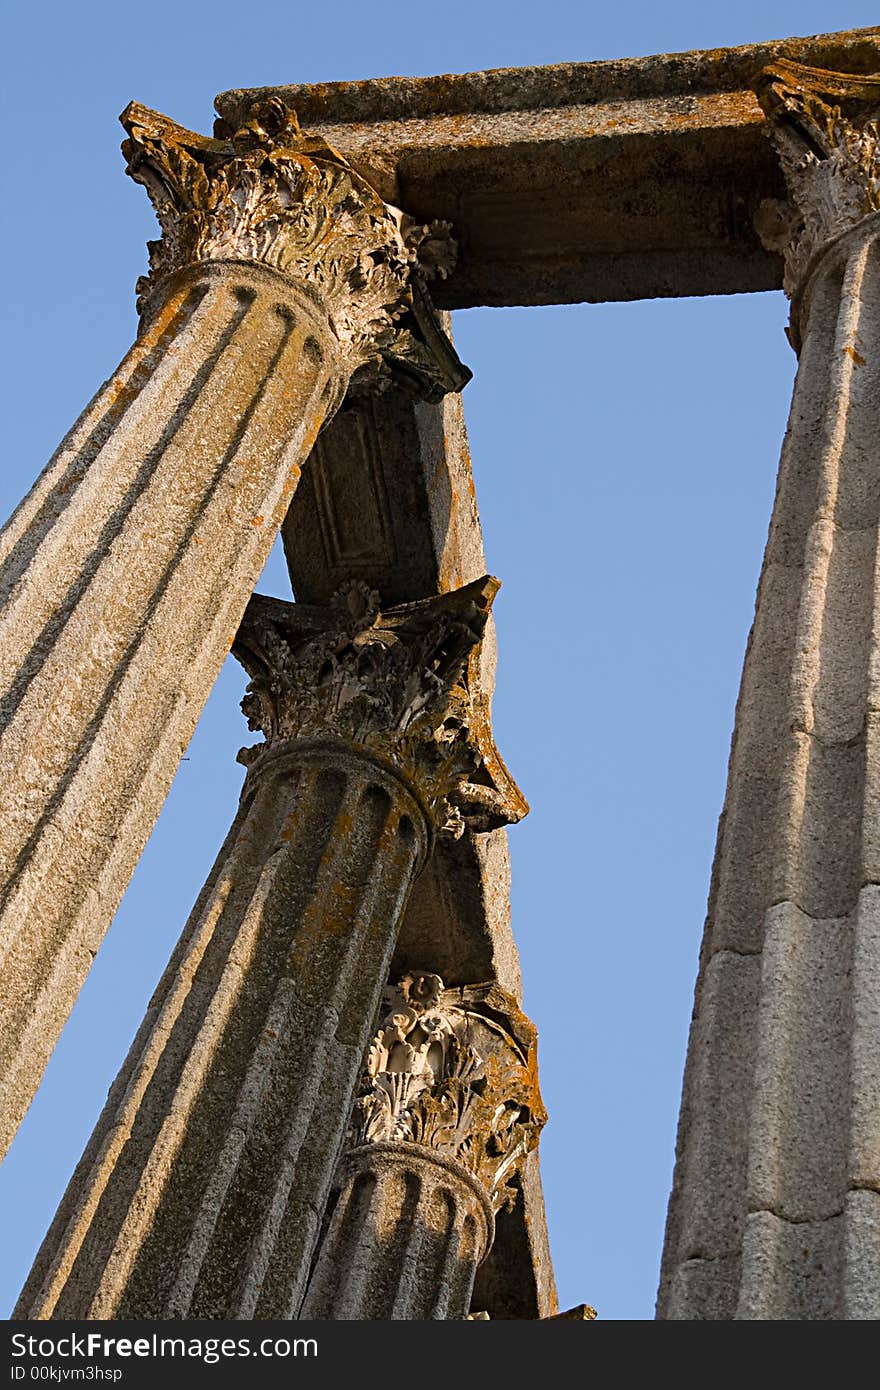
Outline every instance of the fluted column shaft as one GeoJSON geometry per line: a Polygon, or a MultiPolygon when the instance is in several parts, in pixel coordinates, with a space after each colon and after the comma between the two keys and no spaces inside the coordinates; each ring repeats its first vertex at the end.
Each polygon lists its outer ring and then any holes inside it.
{"type": "Polygon", "coordinates": [[[486,579],[448,596],[378,614],[373,606],[358,611],[354,593],[333,613],[254,597],[235,649],[254,677],[244,706],[268,739],[245,754],[249,769],[239,813],[182,936],[26,1283],[15,1316],[39,1318],[291,1318],[297,1313],[363,1059],[412,882],[445,815],[445,796],[473,761],[466,731],[442,750],[436,749],[467,657],[482,633],[497,583],[486,579]]]}
{"type": "Polygon", "coordinates": [[[0,848],[0,1154],[6,1150],[131,875],[238,625],[321,425],[337,407],[352,373],[394,356],[396,341],[410,355],[421,350],[412,325],[399,333],[391,322],[411,305],[409,249],[400,213],[387,209],[336,153],[311,140],[304,155],[292,114],[276,101],[240,132],[207,141],[140,107],[127,110],[129,172],[150,189],[165,236],[151,245],[152,273],[142,285],[143,331],[115,374],[99,392],[0,536],[0,763],[3,791],[0,848]]]}
{"type": "MultiPolygon", "coordinates": [[[[741,689],[691,1032],[658,1316],[691,1319],[856,1319],[880,1317],[880,763],[880,215],[865,207],[823,239],[804,193],[800,216],[784,232],[793,306],[793,339],[802,346],[773,517],[741,689]]],[[[794,191],[802,177],[836,178],[844,161],[832,151],[821,161],[796,144],[785,167],[794,191]]],[[[782,129],[786,140],[823,110],[821,129],[847,133],[846,123],[820,102],[804,109],[792,98],[799,125],[782,129]]],[[[769,76],[788,87],[810,94],[810,80],[789,64],[769,76]]],[[[772,119],[787,119],[774,100],[766,101],[772,119]]]]}
{"type": "Polygon", "coordinates": [[[0,1034],[0,1153],[9,1145],[152,827],[281,521],[337,379],[328,331],[306,296],[297,296],[278,276],[231,265],[206,268],[185,278],[91,406],[2,535],[0,638],[3,804],[0,838],[0,974],[4,1025],[0,1034]]]}
{"type": "Polygon", "coordinates": [[[491,1204],[481,1184],[458,1163],[414,1144],[368,1143],[347,1153],[341,1163],[341,1189],[322,1244],[301,1316],[307,1320],[448,1320],[464,1318],[468,1313],[476,1270],[492,1244],[495,1227],[491,1204]]]}
{"type": "Polygon", "coordinates": [[[18,1317],[292,1317],[318,1227],[323,1189],[343,1135],[355,1083],[411,881],[427,846],[424,814],[402,784],[372,762],[319,745],[275,753],[258,775],[182,936],[21,1296],[18,1317]]]}

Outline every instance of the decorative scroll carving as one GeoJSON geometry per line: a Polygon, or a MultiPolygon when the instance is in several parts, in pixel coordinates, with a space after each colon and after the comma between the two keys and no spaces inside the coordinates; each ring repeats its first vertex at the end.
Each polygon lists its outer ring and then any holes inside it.
{"type": "Polygon", "coordinates": [[[251,763],[276,740],[337,738],[390,764],[415,788],[438,827],[457,836],[469,823],[479,830],[520,818],[521,806],[504,802],[499,789],[488,783],[483,744],[471,728],[472,704],[468,681],[468,657],[481,638],[499,582],[488,576],[453,592],[380,611],[378,593],[356,580],[340,588],[329,609],[253,596],[232,650],[252,678],[242,705],[250,729],[261,729],[268,742],[243,752],[239,759],[251,763]]]}
{"type": "Polygon", "coordinates": [[[768,133],[781,161],[790,201],[765,200],[758,209],[755,226],[766,248],[785,254],[785,293],[794,295],[813,256],[826,243],[880,207],[880,77],[857,77],[780,61],[764,69],[754,86],[769,122],[768,133]]]}
{"type": "Polygon", "coordinates": [[[196,262],[233,260],[256,261],[312,289],[324,308],[353,372],[360,368],[374,386],[390,374],[417,387],[430,399],[461,388],[470,377],[439,325],[424,288],[424,280],[446,276],[454,263],[456,249],[447,223],[419,224],[383,200],[340,154],[320,138],[302,135],[295,113],[276,97],[253,104],[243,125],[234,131],[222,121],[215,122],[215,138],[203,137],[134,102],[120,117],[129,137],[123,144],[129,174],[147,189],[162,229],[162,240],[149,242],[150,273],[138,282],[139,309],[166,275],[196,262]]]}
{"type": "Polygon", "coordinates": [[[414,1143],[460,1163],[482,1183],[496,1212],[516,1199],[512,1179],[529,1151],[535,1147],[546,1116],[538,1089],[534,1030],[512,1001],[493,985],[446,990],[436,974],[413,972],[386,994],[387,1012],[369,1050],[361,1092],[356,1103],[349,1140],[351,1146],[391,1142],[414,1143]]]}
{"type": "Polygon", "coordinates": [[[491,725],[490,698],[482,689],[479,652],[472,650],[467,667],[468,723],[471,740],[477,752],[476,776],[460,784],[452,794],[452,799],[469,828],[476,831],[488,831],[502,825],[518,823],[529,812],[529,804],[503,760],[495,742],[491,725]]]}

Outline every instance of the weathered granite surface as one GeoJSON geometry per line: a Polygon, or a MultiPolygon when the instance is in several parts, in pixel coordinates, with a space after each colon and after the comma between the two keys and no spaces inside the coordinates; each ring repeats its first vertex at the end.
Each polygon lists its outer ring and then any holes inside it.
{"type": "MultiPolygon", "coordinates": [[[[437,403],[420,402],[401,388],[390,387],[382,395],[349,403],[319,437],[282,528],[291,581],[298,600],[309,603],[326,603],[341,582],[354,578],[376,589],[385,603],[395,603],[449,591],[482,575],[486,565],[461,399],[456,393],[437,403]]],[[[507,830],[501,827],[481,835],[468,830],[459,839],[439,841],[413,892],[399,943],[398,974],[419,966],[427,953],[449,982],[466,983],[492,978],[512,994],[522,994],[518,960],[510,924],[507,830]]],[[[480,689],[487,725],[495,681],[496,649],[494,621],[490,615],[471,685],[480,689]]],[[[508,780],[509,795],[519,798],[517,818],[527,812],[527,802],[508,780]]]]}
{"type": "Polygon", "coordinates": [[[383,1017],[369,1049],[337,1180],[339,1191],[322,1237],[301,1315],[307,1319],[461,1319],[471,1310],[475,1274],[494,1242],[496,1213],[522,1201],[517,1177],[529,1153],[534,1151],[545,1114],[538,1087],[535,1031],[510,996],[493,984],[447,990],[437,973],[412,970],[386,992],[383,1017]]]}
{"type": "MultiPolygon", "coordinates": [[[[782,257],[762,246],[752,222],[761,200],[785,193],[779,168],[762,133],[763,118],[750,84],[760,69],[781,56],[825,68],[862,73],[877,70],[880,30],[874,28],[723,49],[631,59],[451,75],[256,89],[263,95],[276,92],[295,107],[304,126],[329,138],[374,179],[384,195],[421,217],[449,219],[460,242],[460,260],[437,298],[444,307],[616,300],[771,289],[782,284],[782,257]]],[[[216,98],[219,111],[234,121],[253,91],[228,91],[216,98]]]]}
{"type": "Polygon", "coordinates": [[[141,284],[142,333],[119,369],[99,392],[0,535],[0,764],[3,770],[3,813],[0,833],[0,1154],[14,1135],[152,827],[323,422],[333,414],[354,375],[364,389],[400,374],[433,399],[468,379],[432,316],[419,266],[440,273],[451,251],[445,230],[421,227],[384,204],[371,187],[322,141],[302,137],[289,110],[275,100],[243,113],[241,127],[203,138],[134,103],[123,114],[129,171],[153,197],[163,236],[150,245],[151,271],[141,284]]]}
{"type": "Polygon", "coordinates": [[[756,82],[787,181],[788,198],[760,209],[761,232],[784,253],[799,367],[738,706],[691,1032],[657,1316],[677,1319],[875,1319],[880,1316],[880,864],[878,853],[880,669],[878,570],[880,517],[880,75],[862,80],[777,62],[756,82]]]}
{"type": "Polygon", "coordinates": [[[306,1320],[441,1320],[464,1318],[471,1303],[475,1271],[492,1243],[495,1222],[479,1183],[460,1165],[421,1146],[381,1143],[360,1147],[345,1155],[341,1164],[342,1189],[336,1201],[318,1255],[301,1316],[306,1320]]]}
{"type": "Polygon", "coordinates": [[[316,1240],[407,895],[435,834],[468,815],[467,790],[477,754],[467,721],[466,661],[482,634],[497,582],[486,578],[456,592],[380,612],[358,586],[343,591],[329,610],[253,598],[234,648],[253,679],[243,707],[266,740],[246,752],[248,775],[238,816],[180,940],[35,1263],[14,1315],[20,1318],[294,1318],[298,1314],[316,1240]]]}
{"type": "MultiPolygon", "coordinates": [[[[387,603],[454,589],[486,572],[486,564],[461,398],[452,392],[438,403],[422,402],[393,385],[379,396],[348,403],[320,435],[282,528],[292,585],[300,600],[325,603],[342,580],[353,575],[377,589],[387,603]]],[[[458,839],[440,838],[410,894],[391,970],[395,979],[428,961],[451,984],[463,985],[492,980],[521,1000],[521,975],[511,923],[508,831],[501,827],[481,834],[468,829],[458,839]]],[[[538,1152],[529,1152],[518,1178],[522,1200],[497,1215],[494,1245],[476,1275],[475,1303],[496,1318],[535,1318],[553,1314],[557,1304],[548,1240],[538,1152]]],[[[488,704],[495,682],[496,647],[493,616],[490,612],[474,678],[488,704]]]]}

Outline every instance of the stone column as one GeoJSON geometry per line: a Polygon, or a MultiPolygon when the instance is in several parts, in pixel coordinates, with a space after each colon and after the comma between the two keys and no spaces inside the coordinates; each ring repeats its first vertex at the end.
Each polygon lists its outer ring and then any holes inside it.
{"type": "Polygon", "coordinates": [[[253,678],[242,707],[267,739],[242,755],[249,766],[239,813],[183,934],[26,1284],[15,1316],[41,1318],[177,1317],[284,1318],[295,1317],[409,889],[437,830],[458,831],[486,806],[468,790],[483,776],[482,759],[468,725],[467,660],[483,631],[498,581],[486,578],[449,594],[379,612],[376,594],[352,583],[329,609],[252,598],[234,649],[253,678]]]}
{"type": "Polygon", "coordinates": [[[387,993],[385,1016],[372,1043],[337,1181],[340,1191],[320,1247],[302,1311],[303,1319],[362,1320],[462,1319],[468,1314],[476,1269],[493,1244],[495,1212],[517,1195],[510,1182],[537,1141],[545,1116],[538,1087],[535,1030],[508,995],[496,985],[445,989],[439,975],[413,971],[387,993]]]}
{"type": "MultiPolygon", "coordinates": [[[[282,527],[294,591],[301,602],[324,603],[343,580],[358,578],[377,588],[389,604],[449,590],[483,575],[486,567],[461,394],[449,393],[439,402],[425,402],[393,385],[342,410],[321,434],[282,527]]],[[[458,983],[493,980],[520,1000],[522,979],[510,921],[510,874],[506,826],[476,834],[469,827],[460,838],[440,837],[410,896],[390,973],[397,979],[429,959],[435,972],[458,983]]],[[[557,1301],[548,1244],[538,1151],[530,1154],[520,1175],[521,1199],[498,1220],[493,1248],[479,1270],[473,1296],[475,1306],[495,1317],[529,1319],[556,1313],[557,1301]]],[[[488,724],[489,702],[495,682],[495,633],[490,615],[476,673],[488,724]]],[[[492,779],[503,786],[504,770],[495,756],[492,779]]],[[[515,794],[507,796],[508,814],[515,809],[515,794]]],[[[473,662],[468,685],[474,695],[473,662]]]]}
{"type": "Polygon", "coordinates": [[[880,764],[880,162],[878,155],[880,79],[857,79],[781,63],[765,71],[757,88],[786,177],[790,202],[763,207],[759,226],[767,243],[784,252],[792,313],[790,337],[801,358],[738,707],[690,1040],[658,1316],[682,1319],[868,1319],[880,1317],[880,764]]]}
{"type": "Polygon", "coordinates": [[[142,332],[133,348],[84,413],[0,536],[0,758],[4,803],[0,823],[0,1156],[15,1132],[148,835],[267,556],[313,441],[349,385],[390,374],[435,398],[468,378],[434,321],[421,281],[450,254],[444,229],[419,227],[388,205],[324,141],[300,136],[293,113],[273,99],[253,107],[243,128],[204,139],[135,104],[123,114],[130,174],[148,189],[162,225],[162,240],[151,244],[151,271],[141,285],[142,332]]]}

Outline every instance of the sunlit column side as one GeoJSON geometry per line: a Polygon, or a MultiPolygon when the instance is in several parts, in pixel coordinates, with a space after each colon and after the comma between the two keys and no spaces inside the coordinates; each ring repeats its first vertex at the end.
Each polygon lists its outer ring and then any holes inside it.
{"type": "Polygon", "coordinates": [[[486,623],[498,581],[486,578],[448,594],[380,611],[376,595],[361,585],[349,584],[330,609],[252,598],[234,650],[253,678],[243,705],[250,723],[267,737],[243,756],[249,766],[240,811],[183,934],[29,1277],[15,1316],[41,1318],[175,1317],[290,1318],[296,1314],[409,889],[436,833],[458,833],[473,814],[487,829],[483,759],[469,724],[468,667],[486,623]]]}
{"type": "Polygon", "coordinates": [[[877,543],[880,518],[880,78],[859,79],[781,62],[765,71],[756,86],[786,178],[790,202],[763,205],[759,229],[769,247],[783,251],[792,310],[790,336],[800,358],[757,606],[740,693],[689,1047],[658,1317],[686,1319],[868,1319],[880,1317],[880,562],[877,543]]]}
{"type": "Polygon", "coordinates": [[[518,1196],[512,1181],[536,1143],[545,1117],[538,1086],[535,1030],[509,995],[495,985],[446,989],[437,974],[412,971],[386,994],[386,1013],[372,1043],[337,1179],[339,1192],[320,1246],[301,1314],[304,1319],[367,1320],[463,1319],[468,1314],[476,1269],[493,1245],[495,1212],[518,1196]]]}
{"type": "Polygon", "coordinates": [[[432,398],[462,385],[467,376],[434,323],[421,279],[446,263],[450,246],[443,227],[421,228],[382,200],[327,144],[300,134],[293,112],[274,99],[253,107],[243,128],[203,138],[136,104],[125,110],[127,171],[148,189],[161,223],[163,239],[151,245],[151,272],[141,284],[141,331],[135,345],[86,410],[0,536],[0,1055],[0,1156],[13,1135],[141,852],[276,534],[318,431],[338,405],[353,374],[361,382],[393,372],[432,398]]]}

